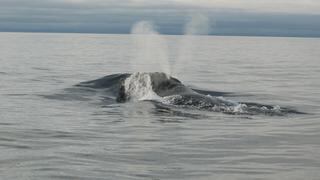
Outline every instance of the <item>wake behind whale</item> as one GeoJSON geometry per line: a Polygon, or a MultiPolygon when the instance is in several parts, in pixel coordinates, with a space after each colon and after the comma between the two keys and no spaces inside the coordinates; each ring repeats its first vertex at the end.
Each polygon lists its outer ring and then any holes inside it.
{"type": "Polygon", "coordinates": [[[138,101],[150,101],[162,106],[170,107],[187,108],[232,114],[248,114],[253,115],[257,114],[274,115],[284,115],[290,113],[300,114],[301,112],[291,109],[278,106],[266,105],[256,103],[242,102],[238,102],[225,99],[223,96],[228,95],[227,93],[210,91],[206,91],[194,89],[187,86],[182,83],[177,79],[161,72],[137,72],[130,74],[126,73],[122,74],[113,74],[94,80],[80,83],[76,85],[78,87],[94,89],[99,89],[108,94],[114,99],[116,103],[124,103],[129,101],[133,102],[138,101]]]}

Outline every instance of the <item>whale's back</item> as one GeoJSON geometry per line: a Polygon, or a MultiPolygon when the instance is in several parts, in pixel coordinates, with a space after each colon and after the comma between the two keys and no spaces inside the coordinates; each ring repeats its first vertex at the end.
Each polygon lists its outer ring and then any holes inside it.
{"type": "Polygon", "coordinates": [[[257,114],[280,115],[291,113],[300,113],[300,112],[287,108],[276,106],[259,104],[257,103],[231,101],[219,96],[224,95],[228,95],[228,93],[215,92],[193,89],[185,85],[179,80],[164,73],[158,72],[147,73],[145,72],[139,72],[130,74],[126,73],[122,74],[115,74],[103,77],[95,80],[83,82],[75,86],[80,87],[98,89],[113,95],[115,100],[122,103],[129,101],[133,101],[150,100],[159,103],[181,107],[189,107],[204,110],[216,111],[231,114],[257,114]]]}

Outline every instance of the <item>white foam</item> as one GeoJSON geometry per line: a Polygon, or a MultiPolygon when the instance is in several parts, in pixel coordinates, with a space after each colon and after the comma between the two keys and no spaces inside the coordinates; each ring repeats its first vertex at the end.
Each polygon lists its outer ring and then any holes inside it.
{"type": "Polygon", "coordinates": [[[232,109],[233,113],[247,113],[246,108],[247,110],[247,105],[245,104],[240,104],[242,103],[239,104],[235,106],[234,105],[232,109]]]}

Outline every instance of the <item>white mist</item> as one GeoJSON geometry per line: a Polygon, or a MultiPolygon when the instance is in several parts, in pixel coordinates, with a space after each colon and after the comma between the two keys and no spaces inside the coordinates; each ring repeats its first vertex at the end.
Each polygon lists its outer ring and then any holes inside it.
{"type": "Polygon", "coordinates": [[[168,58],[167,49],[168,49],[167,44],[164,37],[157,32],[154,28],[153,23],[146,21],[140,21],[133,26],[131,31],[133,43],[134,47],[133,48],[135,58],[131,60],[132,66],[134,72],[163,72],[167,74],[171,74],[170,71],[170,66],[168,58]]]}
{"type": "Polygon", "coordinates": [[[178,57],[175,61],[174,65],[171,70],[173,76],[178,77],[184,72],[186,72],[187,67],[188,69],[188,64],[195,64],[190,62],[196,61],[196,57],[194,57],[194,53],[197,49],[197,46],[195,42],[195,35],[208,35],[210,29],[209,20],[207,16],[201,14],[191,15],[189,22],[185,25],[184,32],[185,35],[182,38],[180,43],[178,57]]]}

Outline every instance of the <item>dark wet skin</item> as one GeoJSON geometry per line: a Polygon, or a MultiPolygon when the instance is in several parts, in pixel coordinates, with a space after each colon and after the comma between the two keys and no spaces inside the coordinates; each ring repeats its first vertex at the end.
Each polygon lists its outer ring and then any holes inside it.
{"type": "MultiPolygon", "coordinates": [[[[220,96],[227,96],[232,95],[232,93],[224,92],[210,91],[194,89],[188,87],[181,83],[178,79],[159,72],[149,73],[150,77],[151,77],[152,89],[158,96],[163,97],[167,97],[179,95],[171,101],[172,105],[196,107],[209,110],[216,106],[234,106],[238,104],[244,104],[248,107],[246,109],[252,114],[258,114],[263,113],[273,115],[274,106],[270,105],[258,104],[260,103],[244,102],[234,103],[230,101],[223,100],[213,97],[220,96]]],[[[125,73],[123,74],[115,74],[106,76],[95,80],[83,82],[75,86],[97,89],[105,89],[116,97],[116,102],[123,103],[129,101],[130,99],[125,91],[126,91],[124,84],[125,80],[132,74],[125,73]]],[[[282,107],[279,114],[283,113],[284,114],[290,113],[297,114],[304,114],[304,113],[288,108],[284,108],[282,107]]]]}

